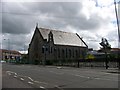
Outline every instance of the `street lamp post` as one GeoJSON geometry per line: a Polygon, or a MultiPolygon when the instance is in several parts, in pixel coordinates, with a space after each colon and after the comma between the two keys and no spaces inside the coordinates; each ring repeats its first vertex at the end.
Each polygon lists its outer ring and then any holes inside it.
{"type": "Polygon", "coordinates": [[[10,39],[3,39],[6,40],[8,41],[8,60],[10,60],[10,39]]]}
{"type": "MultiPolygon", "coordinates": [[[[120,30],[119,23],[119,19],[117,9],[116,4],[116,0],[114,0],[115,10],[116,17],[117,23],[118,36],[118,48],[120,48],[120,30]]],[[[118,67],[120,70],[120,64],[119,57],[116,57],[118,58],[118,67]]],[[[118,56],[119,56],[119,52],[118,51],[118,56]]]]}

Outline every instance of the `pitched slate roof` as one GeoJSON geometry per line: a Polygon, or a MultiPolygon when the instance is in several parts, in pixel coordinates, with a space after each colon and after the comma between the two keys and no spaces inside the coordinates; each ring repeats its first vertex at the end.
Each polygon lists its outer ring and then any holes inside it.
{"type": "Polygon", "coordinates": [[[120,48],[111,48],[111,51],[120,51],[120,48]]]}
{"type": "Polygon", "coordinates": [[[21,55],[21,53],[17,51],[13,50],[1,49],[0,48],[0,52],[5,53],[9,53],[14,54],[21,55]]]}
{"type": "Polygon", "coordinates": [[[77,46],[82,46],[86,47],[85,42],[82,40],[81,39],[78,35],[79,34],[74,33],[66,32],[55,30],[47,29],[43,28],[39,28],[39,30],[44,39],[47,39],[48,41],[48,35],[50,32],[51,31],[53,35],[54,44],[63,45],[77,46]]]}

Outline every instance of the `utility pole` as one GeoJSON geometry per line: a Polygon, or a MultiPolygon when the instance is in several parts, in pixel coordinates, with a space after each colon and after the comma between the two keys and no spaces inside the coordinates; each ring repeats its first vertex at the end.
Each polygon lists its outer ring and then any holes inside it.
{"type": "Polygon", "coordinates": [[[26,59],[25,50],[25,43],[24,46],[24,58],[23,63],[25,64],[26,59]]]}
{"type": "MultiPolygon", "coordinates": [[[[120,48],[120,32],[119,21],[117,9],[116,4],[116,0],[114,0],[115,10],[116,17],[117,23],[118,35],[118,48],[120,48]]],[[[120,65],[119,56],[119,52],[118,50],[118,55],[117,59],[118,63],[118,67],[120,70],[120,65]]]]}

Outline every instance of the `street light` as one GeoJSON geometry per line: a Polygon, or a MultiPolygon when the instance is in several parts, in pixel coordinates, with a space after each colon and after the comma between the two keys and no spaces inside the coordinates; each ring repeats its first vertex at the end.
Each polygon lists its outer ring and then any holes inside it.
{"type": "Polygon", "coordinates": [[[10,60],[10,39],[4,39],[2,40],[7,40],[8,42],[8,60],[10,60]]]}
{"type": "MultiPolygon", "coordinates": [[[[115,11],[117,24],[118,36],[118,50],[120,47],[120,33],[119,20],[118,14],[119,10],[117,13],[116,0],[114,0],[115,11]]],[[[118,67],[120,70],[120,61],[118,60],[117,60],[118,62],[118,67]]],[[[119,56],[119,53],[118,51],[118,55],[119,56]]],[[[118,59],[120,58],[118,57],[118,59]]]]}

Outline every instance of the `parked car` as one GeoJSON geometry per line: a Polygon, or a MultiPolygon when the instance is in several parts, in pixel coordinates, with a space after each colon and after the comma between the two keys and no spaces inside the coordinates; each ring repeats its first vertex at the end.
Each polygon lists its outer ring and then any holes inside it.
{"type": "Polygon", "coordinates": [[[6,63],[6,61],[2,60],[0,60],[0,63],[6,63]]]}

